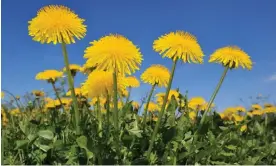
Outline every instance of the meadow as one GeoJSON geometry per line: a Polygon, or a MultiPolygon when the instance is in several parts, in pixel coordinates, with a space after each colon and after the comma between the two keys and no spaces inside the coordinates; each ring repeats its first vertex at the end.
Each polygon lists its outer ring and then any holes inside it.
{"type": "Polygon", "coordinates": [[[84,20],[67,7],[58,5],[52,5],[44,7],[38,11],[36,16],[28,22],[29,36],[36,42],[59,45],[64,59],[64,68],[59,70],[53,69],[46,69],[38,73],[35,77],[37,81],[46,81],[56,96],[50,97],[46,92],[39,90],[34,90],[26,96],[15,96],[11,93],[3,90],[1,94],[1,135],[1,163],[7,165],[96,165],[111,165],[115,164],[134,165],[146,165],[150,164],[167,165],[190,165],[199,164],[222,165],[231,164],[262,165],[266,164],[271,165],[276,164],[276,105],[272,103],[261,102],[253,103],[250,107],[238,106],[229,107],[222,112],[217,112],[215,100],[227,74],[236,70],[250,70],[254,67],[250,56],[241,48],[237,46],[226,46],[218,49],[209,56],[205,56],[196,36],[183,30],[179,30],[160,35],[153,43],[153,50],[160,54],[160,58],[165,58],[173,64],[171,70],[161,64],[153,64],[143,72],[139,78],[135,77],[134,73],[139,70],[143,60],[143,56],[139,48],[123,34],[104,34],[102,38],[93,40],[84,51],[85,65],[75,64],[68,59],[67,45],[73,44],[85,37],[87,30],[84,20]],[[208,62],[221,66],[222,75],[218,77],[218,83],[208,101],[201,96],[190,98],[188,93],[184,93],[179,90],[171,88],[175,72],[178,66],[192,63],[204,65],[206,57],[208,62]],[[132,101],[131,96],[131,89],[139,87],[141,82],[151,86],[146,97],[141,101],[132,101]],[[77,74],[83,74],[87,77],[79,87],[75,87],[74,79],[77,74]],[[164,88],[166,91],[155,94],[157,88],[164,88]],[[26,102],[22,103],[23,97],[26,102]]]}

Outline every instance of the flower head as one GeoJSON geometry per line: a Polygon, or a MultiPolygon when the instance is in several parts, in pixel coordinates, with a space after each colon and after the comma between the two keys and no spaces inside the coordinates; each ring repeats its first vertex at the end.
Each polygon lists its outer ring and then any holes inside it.
{"type": "Polygon", "coordinates": [[[168,69],[164,66],[160,65],[152,65],[152,66],[148,68],[143,72],[141,76],[141,80],[145,83],[147,83],[151,85],[155,85],[156,84],[160,87],[165,87],[169,84],[168,83],[170,77],[170,73],[168,69]]]}
{"type": "Polygon", "coordinates": [[[237,46],[228,46],[226,47],[220,48],[215,51],[210,57],[209,62],[219,63],[223,65],[224,66],[231,68],[229,69],[241,67],[250,70],[252,69],[252,62],[249,55],[237,46]]]}
{"type": "Polygon", "coordinates": [[[63,75],[63,73],[59,71],[55,70],[46,70],[42,72],[40,72],[36,75],[36,79],[39,80],[45,80],[49,82],[55,82],[57,79],[62,77],[63,75]]]}
{"type": "Polygon", "coordinates": [[[96,41],[94,41],[89,44],[93,45],[89,47],[85,50],[85,53],[84,57],[88,59],[86,64],[89,67],[97,66],[97,69],[100,70],[110,71],[112,72],[115,70],[123,74],[131,74],[138,70],[140,65],[141,65],[142,60],[142,56],[138,48],[129,40],[123,36],[121,35],[116,34],[112,34],[107,36],[106,36],[96,41]]]}
{"type": "Polygon", "coordinates": [[[140,105],[139,102],[135,101],[132,102],[132,106],[134,109],[138,109],[140,105]]]}
{"type": "Polygon", "coordinates": [[[263,109],[263,112],[268,113],[276,113],[276,107],[274,106],[270,107],[267,107],[263,109]]]}
{"type": "Polygon", "coordinates": [[[164,55],[163,56],[163,57],[167,57],[173,59],[173,60],[180,59],[185,63],[203,63],[203,57],[204,55],[199,44],[198,43],[196,37],[191,34],[187,32],[181,31],[177,31],[175,32],[171,32],[160,37],[156,40],[154,41],[153,45],[153,49],[157,52],[164,55]]]}
{"type": "MultiPolygon", "coordinates": [[[[74,88],[75,92],[76,97],[77,96],[80,96],[81,94],[81,88],[74,88]]],[[[71,96],[71,90],[69,90],[66,94],[66,96],[71,96]]]]}
{"type": "MultiPolygon", "coordinates": [[[[168,97],[167,104],[171,102],[172,97],[174,96],[175,100],[178,102],[180,101],[179,97],[180,93],[178,91],[174,90],[170,90],[169,93],[168,97]]],[[[159,105],[162,105],[164,101],[165,93],[158,93],[156,94],[157,102],[159,105]]]]}
{"type": "Polygon", "coordinates": [[[134,76],[128,76],[130,77],[126,77],[125,79],[127,83],[127,86],[132,88],[136,88],[140,86],[140,83],[138,79],[134,76]]]}
{"type": "MultiPolygon", "coordinates": [[[[159,110],[159,106],[155,103],[153,102],[149,102],[148,111],[151,112],[158,111],[159,110]]],[[[147,105],[144,105],[144,110],[146,106],[147,105]]]]}
{"type": "Polygon", "coordinates": [[[247,125],[246,124],[242,126],[241,125],[240,131],[243,132],[247,130],[247,125]]]}
{"type": "Polygon", "coordinates": [[[251,105],[252,109],[255,110],[262,110],[262,106],[261,106],[258,104],[255,104],[251,105]]]}
{"type": "MultiPolygon", "coordinates": [[[[76,64],[70,64],[69,67],[70,71],[73,77],[74,76],[75,76],[77,72],[81,70],[81,66],[80,66],[76,64]]],[[[66,67],[64,67],[63,70],[63,72],[66,72],[66,67]]]]}
{"type": "Polygon", "coordinates": [[[32,93],[34,95],[37,97],[41,97],[44,96],[44,92],[39,90],[33,90],[32,93]]]}
{"type": "MultiPolygon", "coordinates": [[[[88,78],[87,79],[83,85],[82,89],[88,93],[88,97],[92,98],[95,97],[106,96],[108,92],[108,94],[112,94],[113,88],[113,72],[101,71],[96,70],[89,74],[88,78]]],[[[125,89],[126,85],[126,84],[122,76],[118,75],[118,91],[125,89]]]]}
{"type": "Polygon", "coordinates": [[[86,27],[83,23],[84,19],[79,18],[77,14],[76,14],[68,8],[64,6],[58,5],[50,5],[42,8],[38,11],[37,16],[32,19],[29,23],[28,29],[29,31],[29,35],[32,36],[35,41],[42,43],[53,43],[53,44],[65,42],[66,44],[75,43],[75,38],[80,39],[84,37],[86,33],[86,27]]]}
{"type": "Polygon", "coordinates": [[[189,118],[193,121],[195,121],[197,116],[196,112],[195,111],[191,111],[190,113],[189,111],[189,118]]]}

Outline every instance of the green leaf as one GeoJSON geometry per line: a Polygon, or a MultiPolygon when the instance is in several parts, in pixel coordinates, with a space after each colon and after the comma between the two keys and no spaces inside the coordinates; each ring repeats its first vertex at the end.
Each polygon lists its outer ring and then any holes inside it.
{"type": "Polygon", "coordinates": [[[81,148],[87,149],[87,137],[85,136],[81,136],[79,137],[78,137],[76,141],[77,141],[78,146],[81,148]]]}
{"type": "Polygon", "coordinates": [[[233,153],[225,152],[221,152],[220,154],[226,157],[230,157],[236,155],[233,153]]]}
{"type": "Polygon", "coordinates": [[[141,132],[142,134],[142,130],[140,130],[137,128],[133,128],[129,130],[128,130],[130,134],[137,136],[139,138],[141,138],[142,137],[141,132]]]}
{"type": "Polygon", "coordinates": [[[231,145],[229,145],[225,147],[228,149],[231,150],[236,150],[237,146],[231,145]]]}
{"type": "Polygon", "coordinates": [[[54,135],[52,131],[48,130],[40,130],[38,133],[39,136],[46,139],[51,140],[54,138],[54,135]]]}
{"type": "Polygon", "coordinates": [[[16,141],[16,149],[15,147],[16,150],[22,148],[22,147],[27,145],[29,141],[30,140],[20,140],[16,141]]]}

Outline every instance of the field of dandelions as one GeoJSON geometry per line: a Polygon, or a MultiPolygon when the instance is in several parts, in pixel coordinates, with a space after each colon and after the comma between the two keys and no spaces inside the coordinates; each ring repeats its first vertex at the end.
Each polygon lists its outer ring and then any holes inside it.
{"type": "Polygon", "coordinates": [[[171,70],[160,64],[154,64],[143,72],[139,79],[132,75],[140,68],[143,58],[139,48],[122,34],[110,34],[98,39],[94,39],[84,51],[85,64],[80,66],[70,61],[66,47],[69,44],[77,44],[75,39],[81,40],[85,36],[87,29],[83,19],[65,6],[50,5],[40,9],[35,17],[28,22],[29,35],[34,41],[43,44],[55,44],[60,45],[64,60],[64,68],[60,70],[46,69],[35,76],[36,80],[47,82],[55,93],[55,97],[50,98],[47,93],[39,90],[34,90],[26,96],[15,96],[11,93],[3,90],[1,94],[2,103],[1,108],[2,139],[1,160],[2,164],[15,165],[28,165],[37,164],[50,165],[55,164],[86,165],[123,164],[127,165],[158,164],[176,165],[185,164],[253,164],[276,164],[276,106],[270,103],[258,104],[253,103],[250,108],[240,107],[230,107],[219,113],[215,110],[215,99],[227,73],[242,69],[251,70],[253,66],[250,56],[238,46],[225,46],[214,51],[209,57],[205,57],[202,49],[196,37],[188,32],[180,30],[163,34],[153,42],[153,50],[172,64],[171,70]],[[216,63],[221,66],[222,75],[218,76],[218,83],[211,97],[207,100],[201,97],[189,98],[189,94],[181,92],[177,89],[171,89],[175,71],[179,65],[188,65],[192,63],[203,64],[203,58],[208,58],[208,63],[216,63]],[[151,86],[143,101],[132,101],[131,96],[131,89],[140,87],[140,82],[151,86]],[[80,87],[74,87],[74,79],[77,74],[85,74],[86,78],[80,87]],[[156,89],[163,90],[163,93],[153,94],[156,89]],[[28,102],[23,103],[23,99],[28,102]]]}

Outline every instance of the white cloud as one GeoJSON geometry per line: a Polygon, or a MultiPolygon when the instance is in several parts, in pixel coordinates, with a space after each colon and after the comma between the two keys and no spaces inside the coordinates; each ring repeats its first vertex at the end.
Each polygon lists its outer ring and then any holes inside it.
{"type": "Polygon", "coordinates": [[[276,73],[275,73],[269,77],[268,80],[269,81],[276,81],[276,73]]]}

